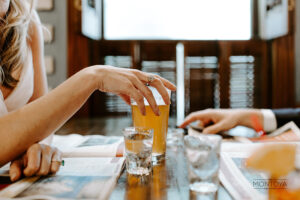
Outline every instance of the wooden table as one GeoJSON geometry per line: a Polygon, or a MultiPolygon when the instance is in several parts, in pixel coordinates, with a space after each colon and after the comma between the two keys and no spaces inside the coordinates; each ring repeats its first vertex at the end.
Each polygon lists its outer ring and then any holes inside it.
{"type": "MultiPolygon", "coordinates": [[[[140,176],[140,177],[127,174],[125,169],[122,174],[114,190],[111,195],[110,200],[130,199],[131,200],[161,200],[165,199],[176,200],[182,200],[189,199],[189,185],[187,169],[186,160],[184,155],[183,148],[172,147],[168,147],[167,150],[166,160],[161,163],[161,164],[153,166],[153,170],[152,175],[146,176],[140,176]]],[[[224,188],[225,187],[221,186],[218,192],[218,199],[227,200],[231,200],[232,198],[224,188]]]]}
{"type": "MultiPolygon", "coordinates": [[[[127,175],[125,169],[123,172],[114,190],[111,195],[110,200],[130,199],[135,200],[153,199],[158,200],[162,199],[181,200],[189,199],[189,194],[187,170],[186,162],[183,150],[182,148],[171,148],[167,147],[167,159],[159,165],[153,166],[153,174],[148,177],[138,177],[127,175]]],[[[122,135],[121,129],[127,126],[131,126],[131,119],[128,115],[127,117],[110,117],[94,119],[77,119],[69,121],[65,126],[60,129],[57,133],[61,135],[64,135],[72,133],[79,133],[83,135],[92,134],[103,134],[108,136],[115,135],[122,135]]],[[[221,185],[218,192],[218,199],[227,200],[232,200],[232,198],[224,187],[221,185]]],[[[170,117],[169,125],[175,127],[175,120],[170,117]]]]}
{"type": "MultiPolygon", "coordinates": [[[[130,199],[134,200],[147,199],[153,199],[158,200],[162,199],[181,200],[189,199],[189,194],[187,170],[186,162],[183,150],[182,148],[171,148],[167,147],[167,159],[159,165],[153,167],[153,174],[149,177],[140,177],[128,176],[124,170],[110,198],[111,200],[130,199]]],[[[101,134],[109,136],[116,135],[122,136],[121,129],[131,125],[131,116],[121,116],[119,117],[109,117],[93,119],[75,119],[70,121],[59,130],[56,134],[64,135],[72,133],[79,133],[83,135],[101,134]]],[[[232,198],[224,187],[221,185],[218,192],[218,199],[227,200],[232,200],[232,198]]],[[[238,135],[243,135],[245,136],[250,134],[244,129],[237,130],[238,135]]],[[[169,126],[174,127],[176,123],[176,119],[170,118],[169,122],[169,126]]]]}

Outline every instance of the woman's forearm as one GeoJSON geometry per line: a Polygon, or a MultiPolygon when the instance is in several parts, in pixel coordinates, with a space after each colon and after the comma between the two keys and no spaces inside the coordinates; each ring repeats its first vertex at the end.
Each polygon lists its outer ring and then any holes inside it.
{"type": "Polygon", "coordinates": [[[93,79],[93,74],[88,70],[83,70],[76,74],[48,94],[44,96],[16,111],[8,114],[0,118],[0,140],[3,141],[0,147],[0,166],[15,158],[22,153],[26,151],[26,149],[34,143],[38,142],[48,136],[59,128],[80,108],[91,94],[96,88],[93,79]]]}
{"type": "Polygon", "coordinates": [[[171,82],[156,75],[150,74],[136,70],[125,69],[108,66],[104,66],[96,65],[85,69],[79,72],[52,91],[46,95],[30,103],[17,111],[10,113],[0,118],[0,140],[3,141],[0,147],[0,166],[15,158],[26,150],[32,144],[40,141],[55,131],[73,115],[84,103],[94,90],[98,90],[105,92],[110,92],[119,95],[128,103],[131,98],[136,101],[142,113],[145,112],[144,98],[146,98],[154,112],[159,116],[159,110],[154,98],[150,90],[145,84],[151,84],[151,86],[156,88],[166,103],[171,102],[166,88],[173,90],[177,89],[171,82]]]}

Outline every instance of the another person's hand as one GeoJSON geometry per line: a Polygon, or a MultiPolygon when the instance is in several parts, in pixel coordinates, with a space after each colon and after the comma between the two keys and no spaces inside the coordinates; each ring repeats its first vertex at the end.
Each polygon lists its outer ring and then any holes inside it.
{"type": "Polygon", "coordinates": [[[263,118],[262,114],[259,110],[253,109],[209,109],[201,111],[195,112],[194,112],[187,116],[183,123],[179,126],[182,128],[186,127],[189,124],[195,121],[201,121],[203,126],[204,126],[203,133],[207,133],[214,134],[219,132],[228,130],[235,127],[239,125],[248,127],[253,128],[253,122],[251,118],[251,116],[255,116],[259,121],[260,124],[263,124],[263,118]]]}
{"type": "Polygon", "coordinates": [[[17,159],[11,162],[10,169],[9,174],[10,172],[10,178],[12,182],[16,181],[22,177],[22,175],[24,175],[28,177],[34,175],[43,176],[56,173],[59,169],[62,161],[61,152],[56,148],[47,145],[41,144],[35,144],[31,146],[30,146],[26,153],[24,155],[17,159]]]}
{"type": "Polygon", "coordinates": [[[118,95],[122,97],[125,102],[130,105],[130,98],[133,98],[137,103],[141,113],[145,115],[146,112],[144,102],[144,97],[146,98],[155,114],[160,115],[159,110],[152,93],[150,89],[145,84],[150,84],[151,86],[156,88],[161,95],[165,103],[168,105],[171,103],[166,87],[167,88],[173,91],[177,89],[172,83],[165,79],[157,75],[152,74],[136,70],[120,68],[109,66],[93,66],[91,68],[100,79],[98,79],[98,89],[103,92],[110,92],[118,95]]]}

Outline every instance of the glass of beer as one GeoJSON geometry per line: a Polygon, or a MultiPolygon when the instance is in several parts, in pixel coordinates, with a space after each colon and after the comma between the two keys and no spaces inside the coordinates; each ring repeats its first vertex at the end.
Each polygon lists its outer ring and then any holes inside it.
{"type": "MultiPolygon", "coordinates": [[[[157,92],[156,88],[150,86],[149,88],[152,92],[160,111],[160,116],[156,116],[149,105],[149,104],[145,98],[144,101],[146,108],[146,114],[144,117],[141,113],[136,103],[137,102],[132,101],[132,112],[133,126],[136,127],[142,127],[151,128],[154,130],[153,137],[152,159],[154,162],[158,162],[162,160],[164,160],[166,151],[166,138],[168,129],[168,125],[169,113],[170,105],[166,105],[158,91],[157,92]]],[[[171,91],[169,90],[168,89],[169,96],[171,95],[171,91]]]]}

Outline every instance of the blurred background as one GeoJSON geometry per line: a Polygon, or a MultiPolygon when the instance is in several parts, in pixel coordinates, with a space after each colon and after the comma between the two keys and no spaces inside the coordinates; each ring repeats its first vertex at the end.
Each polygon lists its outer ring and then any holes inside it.
{"type": "MultiPolygon", "coordinates": [[[[180,123],[186,114],[197,110],[209,108],[275,108],[300,106],[300,32],[296,22],[300,20],[300,4],[293,0],[139,0],[38,0],[37,8],[43,23],[48,27],[49,33],[45,32],[45,43],[47,70],[50,89],[55,87],[63,81],[84,67],[96,64],[105,64],[125,68],[133,68],[161,75],[177,85],[178,91],[172,95],[171,116],[171,126],[180,123]]],[[[112,124],[116,123],[127,124],[130,117],[130,108],[117,96],[95,92],[82,108],[74,117],[75,122],[70,121],[66,126],[90,127],[90,119],[109,119],[112,124]],[[78,119],[82,119],[79,124],[78,119]]],[[[100,127],[107,122],[97,122],[100,127]]]]}

